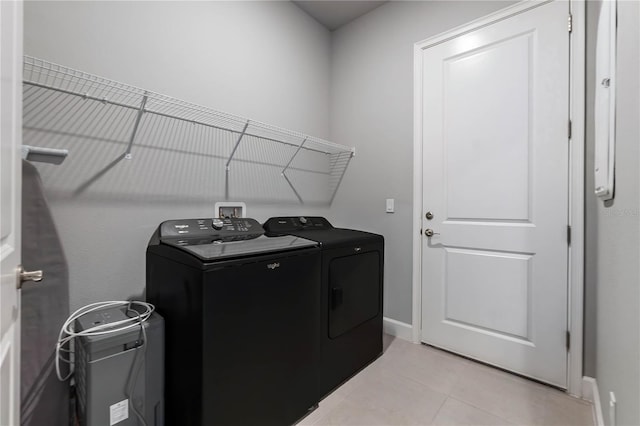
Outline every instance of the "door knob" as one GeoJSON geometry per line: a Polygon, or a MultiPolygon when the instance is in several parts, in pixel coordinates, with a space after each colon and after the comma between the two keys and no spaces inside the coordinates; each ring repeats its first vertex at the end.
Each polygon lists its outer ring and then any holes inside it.
{"type": "Polygon", "coordinates": [[[434,235],[440,235],[440,233],[435,232],[431,229],[426,229],[425,232],[425,236],[430,237],[432,237],[434,235]]]}
{"type": "Polygon", "coordinates": [[[426,219],[428,220],[432,220],[434,216],[432,212],[430,211],[428,211],[425,215],[426,219]]]}
{"type": "Polygon", "coordinates": [[[40,282],[43,278],[43,270],[29,271],[25,271],[21,264],[18,269],[18,273],[19,277],[17,287],[19,290],[22,286],[22,283],[29,281],[36,282],[40,282]]]}

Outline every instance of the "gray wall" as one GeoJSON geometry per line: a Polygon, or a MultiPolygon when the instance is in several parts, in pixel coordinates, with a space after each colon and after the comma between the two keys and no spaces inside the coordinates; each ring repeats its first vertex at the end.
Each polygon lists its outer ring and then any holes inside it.
{"type": "MultiPolygon", "coordinates": [[[[329,131],[330,33],[292,3],[286,2],[33,2],[25,2],[24,45],[26,54],[213,108],[321,137],[328,137],[329,131]]],[[[229,137],[207,143],[171,140],[170,136],[148,136],[149,140],[162,139],[163,149],[145,149],[135,146],[133,160],[119,162],[94,184],[80,194],[75,191],[81,183],[101,170],[122,150],[122,141],[104,143],[73,137],[66,138],[31,132],[24,142],[71,149],[71,156],[60,166],[38,165],[69,263],[71,303],[72,310],[94,301],[125,298],[140,294],[144,288],[144,250],[152,231],[162,220],[189,217],[212,217],[214,202],[222,200],[220,161],[213,165],[202,160],[202,154],[213,156],[217,152],[212,145],[234,143],[229,137]]],[[[270,194],[270,183],[247,171],[257,168],[238,162],[232,165],[232,171],[245,170],[240,183],[232,186],[232,193],[248,203],[249,216],[263,220],[273,215],[296,214],[328,214],[328,206],[300,205],[281,179],[273,183],[279,187],[270,194]]]]}
{"type": "MultiPolygon", "coordinates": [[[[596,327],[595,336],[587,339],[587,350],[595,349],[594,359],[584,365],[595,372],[599,388],[605,423],[609,424],[609,392],[614,391],[617,399],[616,425],[640,425],[640,348],[639,344],[640,328],[640,195],[639,191],[640,175],[640,70],[639,57],[640,35],[638,23],[640,19],[640,4],[636,1],[618,1],[618,34],[616,146],[615,199],[606,204],[587,196],[587,306],[585,327],[596,327]]],[[[588,86],[594,83],[594,48],[599,2],[588,2],[588,73],[587,144],[589,155],[586,168],[589,175],[593,169],[593,89],[588,86]]],[[[593,179],[588,176],[586,193],[593,192],[593,179]]]]}
{"type": "Polygon", "coordinates": [[[348,226],[373,230],[384,235],[386,240],[385,269],[385,316],[407,323],[412,321],[412,263],[413,129],[413,47],[414,43],[458,26],[507,6],[510,2],[447,1],[424,2],[389,2],[335,32],[332,39],[330,136],[338,143],[348,143],[356,147],[356,157],[346,174],[339,192],[332,206],[332,212],[336,219],[348,226]],[[385,198],[395,198],[396,214],[385,214],[385,198]]]}

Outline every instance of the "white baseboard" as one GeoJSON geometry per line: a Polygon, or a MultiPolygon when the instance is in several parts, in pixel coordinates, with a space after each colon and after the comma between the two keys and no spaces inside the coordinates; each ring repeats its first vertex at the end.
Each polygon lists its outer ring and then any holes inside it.
{"type": "Polygon", "coordinates": [[[412,326],[409,324],[395,320],[390,318],[384,317],[383,320],[383,327],[385,333],[412,342],[412,326]]]}
{"type": "Polygon", "coordinates": [[[594,422],[596,426],[603,426],[605,425],[603,417],[603,413],[597,382],[595,378],[584,376],[583,379],[583,388],[582,392],[583,398],[593,404],[593,408],[594,422]]]}

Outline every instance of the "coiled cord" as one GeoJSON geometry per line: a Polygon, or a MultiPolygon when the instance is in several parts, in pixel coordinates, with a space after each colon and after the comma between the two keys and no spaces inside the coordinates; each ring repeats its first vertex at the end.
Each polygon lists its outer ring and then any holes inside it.
{"type": "Polygon", "coordinates": [[[68,346],[74,338],[84,336],[93,336],[110,334],[133,328],[138,327],[151,316],[155,308],[152,304],[138,301],[107,301],[89,304],[75,311],[64,323],[61,328],[56,346],[56,373],[59,380],[62,381],[68,380],[73,374],[72,361],[70,356],[66,358],[62,356],[63,352],[70,355],[72,351],[68,346]],[[107,324],[100,324],[77,333],[73,328],[75,320],[86,314],[110,307],[127,307],[127,311],[131,310],[132,305],[142,306],[145,311],[133,317],[107,324]],[[61,361],[70,365],[69,374],[63,377],[61,370],[61,361]]]}

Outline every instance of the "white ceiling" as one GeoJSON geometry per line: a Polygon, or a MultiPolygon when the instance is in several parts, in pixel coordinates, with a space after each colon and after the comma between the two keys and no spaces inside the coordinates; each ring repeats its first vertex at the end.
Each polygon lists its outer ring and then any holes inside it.
{"type": "Polygon", "coordinates": [[[332,31],[342,26],[367,13],[385,3],[387,1],[376,1],[346,0],[342,1],[322,0],[295,0],[292,2],[302,9],[330,31],[332,31]]]}

